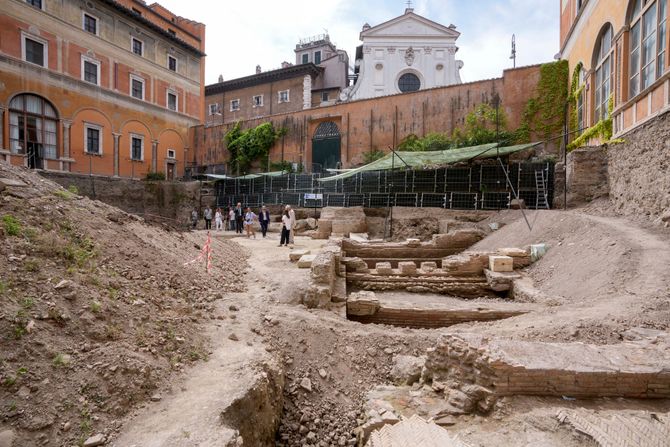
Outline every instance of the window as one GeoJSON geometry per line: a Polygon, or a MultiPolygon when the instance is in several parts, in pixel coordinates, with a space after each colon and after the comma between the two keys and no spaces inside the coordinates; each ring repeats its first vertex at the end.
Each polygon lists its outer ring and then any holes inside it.
{"type": "Polygon", "coordinates": [[[329,92],[322,92],[321,95],[321,100],[322,102],[326,102],[329,101],[329,92]]]}
{"type": "Polygon", "coordinates": [[[144,100],[144,95],[145,91],[144,86],[144,81],[142,78],[132,75],[131,76],[130,80],[131,84],[131,96],[138,99],[144,100]]]}
{"type": "Polygon", "coordinates": [[[173,149],[168,149],[167,152],[167,158],[171,159],[175,159],[176,157],[176,151],[173,149]]]}
{"type": "Polygon", "coordinates": [[[29,167],[34,168],[42,168],[42,162],[44,158],[57,159],[57,135],[58,115],[50,103],[39,96],[27,94],[22,94],[14,97],[9,104],[9,136],[10,150],[13,154],[26,154],[29,167]]]}
{"type": "Polygon", "coordinates": [[[42,4],[42,0],[26,0],[26,4],[27,3],[37,8],[42,9],[43,5],[42,4]]]}
{"type": "Polygon", "coordinates": [[[46,67],[48,59],[48,45],[46,41],[35,37],[22,34],[22,55],[24,60],[31,63],[41,66],[46,67]]]}
{"type": "Polygon", "coordinates": [[[175,111],[179,110],[178,109],[178,97],[176,93],[168,91],[167,94],[167,99],[166,101],[168,109],[175,111]]]}
{"type": "Polygon", "coordinates": [[[143,54],[143,43],[142,41],[138,39],[133,37],[131,40],[132,52],[138,55],[142,56],[143,54]]]}
{"type": "Polygon", "coordinates": [[[306,64],[309,63],[309,54],[303,54],[302,57],[302,64],[306,64]]]}
{"type": "Polygon", "coordinates": [[[240,109],[240,99],[230,100],[230,111],[239,111],[240,109]]]}
{"type": "Polygon", "coordinates": [[[92,84],[99,85],[100,75],[100,62],[82,55],[82,66],[81,71],[83,80],[92,84]]]}
{"type": "Polygon", "coordinates": [[[278,102],[280,103],[284,103],[289,102],[289,90],[285,90],[283,91],[279,91],[278,94],[278,102]]]}
{"type": "Polygon", "coordinates": [[[84,13],[83,16],[83,29],[88,32],[97,35],[98,33],[98,28],[97,24],[98,22],[97,18],[86,13],[84,13]]]}
{"type": "Polygon", "coordinates": [[[252,103],[253,107],[262,107],[263,105],[263,95],[255,95],[257,96],[253,96],[252,103]]]}
{"type": "Polygon", "coordinates": [[[143,161],[143,149],[144,137],[137,135],[131,135],[130,156],[132,161],[143,161]]]}
{"type": "Polygon", "coordinates": [[[102,127],[96,125],[90,124],[85,124],[85,142],[86,140],[85,152],[88,154],[102,155],[102,127]]]}
{"type": "Polygon", "coordinates": [[[666,24],[667,0],[634,0],[630,24],[630,76],[629,97],[633,97],[653,84],[664,72],[666,53],[666,24]]]}
{"type": "Polygon", "coordinates": [[[210,116],[218,114],[220,114],[219,104],[217,103],[212,103],[214,104],[209,104],[209,114],[210,116]]]}
{"type": "Polygon", "coordinates": [[[596,61],[595,86],[594,123],[606,118],[608,113],[608,104],[612,89],[613,47],[612,45],[613,33],[611,25],[607,25],[606,29],[602,32],[599,41],[596,54],[596,61]]]}
{"type": "Polygon", "coordinates": [[[168,69],[174,72],[178,71],[177,70],[177,59],[174,57],[170,55],[169,54],[167,58],[168,60],[168,69]]]}
{"type": "Polygon", "coordinates": [[[398,87],[401,92],[411,92],[420,90],[421,84],[420,79],[415,74],[411,73],[405,73],[399,78],[398,83],[398,87]]]}
{"type": "Polygon", "coordinates": [[[579,74],[579,88],[581,91],[577,99],[577,135],[581,135],[584,127],[584,99],[585,91],[584,93],[585,72],[582,67],[579,74]]]}
{"type": "Polygon", "coordinates": [[[319,64],[321,63],[321,51],[316,51],[314,54],[314,63],[318,65],[319,64]]]}

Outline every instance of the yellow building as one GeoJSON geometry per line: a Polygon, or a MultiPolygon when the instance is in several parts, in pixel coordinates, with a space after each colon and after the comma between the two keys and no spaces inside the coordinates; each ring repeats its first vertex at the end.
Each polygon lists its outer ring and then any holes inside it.
{"type": "Polygon", "coordinates": [[[560,56],[569,62],[571,73],[577,75],[575,108],[577,125],[582,131],[609,117],[611,112],[614,138],[621,136],[670,109],[670,58],[668,54],[668,35],[667,31],[668,13],[667,0],[560,0],[561,16],[561,43],[560,56]]]}

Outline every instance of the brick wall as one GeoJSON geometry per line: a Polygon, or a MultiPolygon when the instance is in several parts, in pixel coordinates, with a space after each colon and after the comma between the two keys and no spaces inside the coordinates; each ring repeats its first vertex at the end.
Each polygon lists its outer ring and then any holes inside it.
{"type": "MultiPolygon", "coordinates": [[[[274,115],[241,122],[242,128],[252,128],[270,120],[276,127],[287,128],[287,135],[279,140],[271,150],[270,157],[271,161],[285,160],[304,164],[309,170],[311,166],[312,137],[318,125],[325,120],[337,123],[341,136],[341,162],[345,168],[363,163],[363,154],[372,149],[386,150],[411,134],[422,136],[432,132],[452,132],[463,124],[467,114],[480,104],[490,103],[496,94],[500,95],[503,109],[507,115],[510,129],[516,129],[521,122],[524,108],[529,98],[535,95],[539,74],[539,65],[511,70],[505,70],[501,78],[426,90],[417,92],[349,102],[292,113],[274,115]]],[[[197,129],[193,145],[196,149],[195,158],[198,164],[217,164],[228,162],[228,154],[222,137],[234,124],[197,129]]]]}

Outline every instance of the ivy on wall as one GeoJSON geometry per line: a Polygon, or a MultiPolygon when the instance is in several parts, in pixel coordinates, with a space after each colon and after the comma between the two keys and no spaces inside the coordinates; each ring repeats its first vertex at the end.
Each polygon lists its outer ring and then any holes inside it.
{"type": "Polygon", "coordinates": [[[573,70],[570,88],[569,102],[570,106],[570,132],[579,130],[580,124],[578,121],[578,101],[584,90],[585,84],[579,86],[580,74],[584,64],[580,61],[573,70]]]}
{"type": "Polygon", "coordinates": [[[555,62],[544,64],[540,67],[540,78],[538,83],[536,95],[528,101],[524,110],[521,124],[517,132],[517,139],[518,143],[530,142],[531,136],[535,135],[546,141],[561,134],[565,123],[565,106],[568,100],[568,90],[569,70],[568,61],[561,60],[555,62]]]}
{"type": "Polygon", "coordinates": [[[239,121],[230,131],[226,133],[225,139],[230,156],[229,165],[230,171],[242,174],[246,174],[253,163],[259,160],[262,166],[267,166],[269,151],[273,144],[282,136],[286,133],[286,128],[275,129],[272,123],[268,122],[255,127],[243,131],[240,127],[239,121]]]}
{"type": "Polygon", "coordinates": [[[608,110],[607,117],[600,120],[593,126],[587,129],[578,137],[569,144],[567,148],[570,151],[587,144],[592,139],[596,138],[600,139],[602,143],[614,143],[623,141],[621,140],[612,140],[613,130],[613,121],[612,116],[614,101],[611,95],[608,100],[608,110]]]}

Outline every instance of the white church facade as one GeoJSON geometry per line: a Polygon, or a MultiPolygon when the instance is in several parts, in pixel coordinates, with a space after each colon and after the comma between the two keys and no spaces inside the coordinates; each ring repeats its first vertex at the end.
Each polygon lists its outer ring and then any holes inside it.
{"type": "Polygon", "coordinates": [[[412,8],[408,8],[403,15],[373,27],[366,24],[359,36],[363,43],[357,52],[356,67],[357,77],[354,85],[341,93],[341,100],[355,100],[395,94],[457,84],[461,83],[459,71],[463,65],[462,61],[456,60],[455,56],[458,49],[456,41],[460,34],[454,25],[444,26],[414,13],[412,8]]]}

